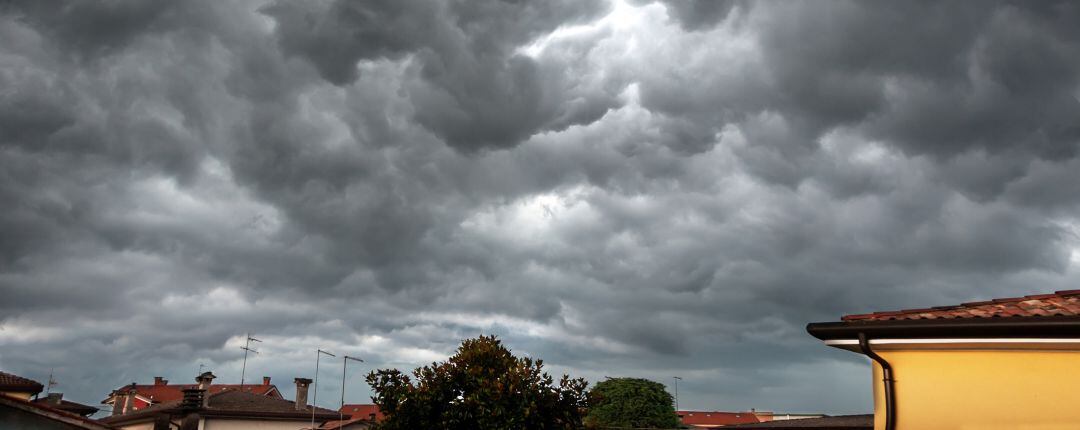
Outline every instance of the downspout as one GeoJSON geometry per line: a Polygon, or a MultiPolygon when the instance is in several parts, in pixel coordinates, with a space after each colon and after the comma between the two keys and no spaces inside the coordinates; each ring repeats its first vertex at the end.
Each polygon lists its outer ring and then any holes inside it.
{"type": "Polygon", "coordinates": [[[860,332],[858,335],[859,345],[862,352],[880,365],[882,369],[883,377],[883,384],[885,403],[885,430],[895,430],[896,404],[893,371],[891,365],[883,358],[872,350],[865,333],[860,332]]]}

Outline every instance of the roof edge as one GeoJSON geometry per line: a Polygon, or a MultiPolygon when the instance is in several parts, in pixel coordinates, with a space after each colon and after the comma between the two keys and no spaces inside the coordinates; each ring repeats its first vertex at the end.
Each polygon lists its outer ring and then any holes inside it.
{"type": "Polygon", "coordinates": [[[980,318],[917,320],[850,321],[809,323],[806,327],[807,333],[821,340],[852,339],[863,333],[870,338],[909,338],[988,337],[1025,337],[1080,338],[1080,317],[1045,316],[1041,317],[980,318]]]}

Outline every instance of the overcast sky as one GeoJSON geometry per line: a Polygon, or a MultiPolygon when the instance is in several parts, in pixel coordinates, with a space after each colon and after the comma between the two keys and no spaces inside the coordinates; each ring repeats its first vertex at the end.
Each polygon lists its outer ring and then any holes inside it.
{"type": "MultiPolygon", "coordinates": [[[[362,374],[375,367],[407,369],[447,357],[463,338],[497,333],[517,354],[543,358],[551,371],[598,380],[606,376],[635,376],[670,383],[677,374],[682,408],[857,413],[871,411],[869,363],[859,355],[828,348],[805,333],[805,324],[868,311],[928,306],[1077,288],[1080,272],[1080,7],[1077,3],[901,2],[765,2],[609,0],[509,1],[54,1],[26,0],[0,5],[0,369],[44,381],[52,368],[69,399],[95,404],[117,386],[158,376],[187,383],[203,363],[224,382],[239,382],[244,333],[264,340],[248,363],[249,381],[268,374],[291,399],[293,377],[313,377],[316,347],[368,360],[349,369],[347,401],[369,402],[362,374]]],[[[323,361],[318,402],[333,408],[340,396],[340,360],[323,361]]]]}

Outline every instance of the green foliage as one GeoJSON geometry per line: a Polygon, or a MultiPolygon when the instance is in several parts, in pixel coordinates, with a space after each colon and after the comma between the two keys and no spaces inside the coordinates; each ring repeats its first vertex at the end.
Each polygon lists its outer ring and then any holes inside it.
{"type": "Polygon", "coordinates": [[[662,384],[645,379],[631,378],[614,378],[599,382],[588,394],[589,412],[584,421],[589,428],[619,427],[630,428],[677,428],[680,423],[672,402],[672,397],[662,384]]]}
{"type": "Polygon", "coordinates": [[[514,357],[495,336],[464,340],[456,354],[447,361],[415,369],[412,374],[416,381],[395,369],[380,369],[366,376],[375,394],[372,399],[387,416],[378,428],[383,430],[451,429],[576,429],[581,427],[583,411],[586,405],[586,382],[582,379],[571,379],[565,374],[556,385],[551,376],[542,371],[543,361],[514,357]]]}

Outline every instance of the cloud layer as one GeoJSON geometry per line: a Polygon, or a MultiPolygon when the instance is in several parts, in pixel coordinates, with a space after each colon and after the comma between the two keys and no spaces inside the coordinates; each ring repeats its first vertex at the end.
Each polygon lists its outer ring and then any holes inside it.
{"type": "MultiPolygon", "coordinates": [[[[253,332],[265,341],[247,373],[273,375],[286,393],[292,376],[312,376],[314,347],[365,357],[371,367],[411,367],[445,357],[463,337],[496,332],[517,352],[541,357],[557,371],[593,378],[634,375],[664,382],[679,374],[681,407],[863,413],[870,408],[868,367],[860,358],[810,341],[802,326],[846,314],[1076,288],[1080,190],[1080,8],[1069,2],[936,3],[624,1],[491,1],[9,2],[0,7],[0,275],[0,368],[42,380],[55,367],[62,392],[92,403],[117,386],[159,375],[186,382],[203,363],[227,380],[239,379],[243,333],[253,332]]],[[[338,399],[340,378],[326,374],[319,399],[338,399]]],[[[348,377],[350,401],[367,400],[359,374],[348,377]]]]}

